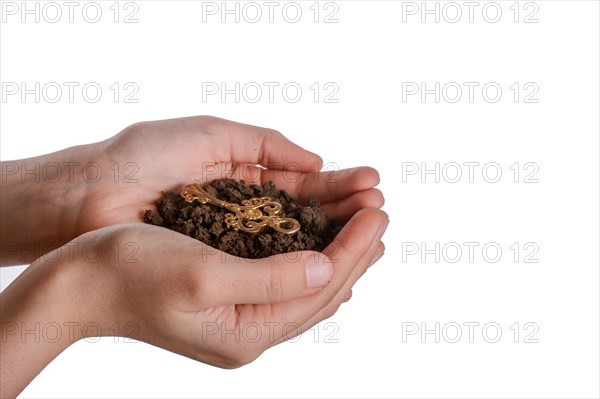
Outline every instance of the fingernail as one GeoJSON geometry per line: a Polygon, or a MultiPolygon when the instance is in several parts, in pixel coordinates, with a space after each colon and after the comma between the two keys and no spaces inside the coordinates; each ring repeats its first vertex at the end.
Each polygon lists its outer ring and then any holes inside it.
{"type": "Polygon", "coordinates": [[[317,288],[325,286],[331,280],[333,273],[333,268],[331,262],[321,256],[312,255],[308,257],[305,263],[305,267],[306,279],[308,288],[317,288]]]}

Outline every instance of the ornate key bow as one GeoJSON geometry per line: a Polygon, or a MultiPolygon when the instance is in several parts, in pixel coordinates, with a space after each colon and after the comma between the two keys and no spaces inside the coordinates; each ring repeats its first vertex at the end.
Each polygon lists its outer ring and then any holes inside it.
{"type": "Polygon", "coordinates": [[[263,227],[268,226],[281,233],[289,235],[293,234],[300,230],[300,224],[296,219],[290,218],[282,218],[278,216],[282,209],[282,204],[269,197],[265,197],[253,198],[241,201],[241,205],[227,202],[219,199],[211,195],[201,188],[199,184],[195,183],[190,185],[186,185],[181,194],[185,201],[190,202],[197,200],[203,204],[209,203],[225,209],[232,213],[225,214],[225,222],[228,227],[237,230],[241,230],[250,233],[258,233],[263,227]]]}

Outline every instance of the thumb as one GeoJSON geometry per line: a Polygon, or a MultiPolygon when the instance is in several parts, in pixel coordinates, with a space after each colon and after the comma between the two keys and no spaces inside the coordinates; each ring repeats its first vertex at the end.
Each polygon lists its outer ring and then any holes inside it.
{"type": "Polygon", "coordinates": [[[237,258],[232,256],[228,256],[225,263],[217,262],[205,269],[210,275],[210,285],[214,294],[212,301],[220,302],[219,305],[234,304],[269,304],[282,302],[312,294],[329,283],[333,275],[333,267],[329,259],[322,253],[310,251],[301,251],[272,256],[268,258],[254,260],[237,258]]]}

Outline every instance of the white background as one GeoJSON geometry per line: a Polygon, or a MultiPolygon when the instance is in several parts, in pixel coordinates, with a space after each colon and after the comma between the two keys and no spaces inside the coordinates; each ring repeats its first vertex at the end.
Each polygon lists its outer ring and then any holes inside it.
{"type": "MultiPolygon", "coordinates": [[[[439,3],[440,23],[434,15],[408,14],[414,4],[400,1],[339,1],[320,5],[319,23],[314,22],[313,1],[300,2],[301,21],[290,24],[282,16],[283,1],[268,22],[268,8],[261,1],[262,21],[251,23],[228,15],[224,24],[219,15],[202,15],[208,5],[198,1],[135,1],[128,9],[122,1],[118,23],[109,7],[115,2],[98,2],[103,12],[100,22],[89,23],[82,16],[83,1],[69,23],[67,7],[58,23],[4,14],[0,41],[1,82],[95,82],[104,90],[99,102],[90,103],[76,90],[71,104],[65,91],[57,103],[16,95],[1,99],[1,156],[3,161],[36,155],[103,139],[138,121],[207,114],[282,130],[289,138],[342,168],[366,164],[379,169],[391,224],[384,239],[388,253],[355,287],[353,297],[330,321],[308,332],[298,342],[279,344],[252,364],[226,372],[142,343],[115,342],[111,337],[95,343],[78,341],[47,367],[22,394],[23,397],[252,397],[322,396],[382,397],[599,397],[599,3],[594,1],[494,2],[503,12],[495,24],[495,6],[482,2],[474,10],[472,23],[464,3],[439,3]],[[203,82],[280,82],[271,104],[266,91],[257,103],[217,95],[203,101],[203,82]],[[424,81],[429,89],[454,82],[463,87],[463,96],[456,104],[454,91],[443,92],[438,104],[433,94],[403,98],[403,88],[424,81]],[[316,104],[309,86],[331,82],[339,88],[336,104],[325,102],[322,90],[316,104]],[[135,84],[137,103],[125,103],[122,90],[116,104],[109,86],[135,84]],[[280,87],[295,81],[304,91],[298,103],[286,101],[280,87]],[[441,249],[439,263],[433,256],[410,255],[411,242],[441,249]],[[439,162],[442,177],[401,173],[415,164],[432,168],[439,162]],[[496,103],[482,97],[482,85],[492,82],[502,87],[502,95],[496,103]],[[439,344],[434,334],[402,336],[412,325],[440,330],[439,344]],[[502,249],[502,257],[494,264],[481,248],[488,242],[502,249]],[[496,163],[503,174],[496,184],[494,168],[482,175],[483,164],[496,163]],[[482,334],[484,324],[501,327],[502,336],[494,344],[495,329],[482,334]],[[464,242],[479,243],[470,262],[464,242]],[[471,184],[465,162],[478,162],[471,184]],[[465,323],[479,323],[471,343],[465,323]],[[477,82],[472,103],[464,82],[477,82]],[[324,16],[334,11],[338,23],[323,23],[324,16]],[[462,166],[462,178],[456,184],[454,162],[462,166]],[[457,263],[451,242],[464,250],[457,263]],[[131,10],[138,23],[122,23],[131,10]],[[451,24],[458,4],[463,18],[451,24]],[[453,344],[457,324],[464,335],[453,344]],[[514,167],[519,162],[520,173],[515,184],[514,167]],[[537,87],[539,90],[525,102],[525,96],[537,87]],[[515,102],[515,81],[521,90],[515,102]]],[[[23,267],[3,268],[1,286],[6,287],[23,267]]]]}

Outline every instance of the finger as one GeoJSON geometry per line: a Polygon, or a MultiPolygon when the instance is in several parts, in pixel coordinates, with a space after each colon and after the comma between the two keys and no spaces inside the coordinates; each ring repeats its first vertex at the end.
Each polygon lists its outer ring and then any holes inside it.
{"type": "Polygon", "coordinates": [[[332,316],[337,310],[341,304],[347,301],[343,293],[349,290],[352,291],[352,288],[360,278],[364,275],[367,270],[383,257],[385,250],[384,243],[380,241],[371,248],[375,252],[371,251],[364,256],[352,275],[346,282],[338,294],[334,297],[330,303],[313,316],[313,318],[306,323],[306,327],[309,328],[318,323],[332,316]]]}
{"type": "Polygon", "coordinates": [[[345,226],[333,242],[323,252],[332,261],[334,272],[331,282],[319,291],[309,296],[275,305],[271,308],[274,321],[291,320],[302,325],[329,304],[341,291],[350,277],[363,272],[375,254],[378,243],[387,225],[387,215],[382,211],[375,209],[365,209],[358,212],[345,226]]]}
{"type": "Polygon", "coordinates": [[[312,173],[295,176],[288,171],[285,174],[286,179],[275,184],[277,184],[288,191],[292,195],[301,201],[306,202],[312,197],[317,198],[323,203],[339,201],[355,193],[375,187],[380,181],[379,173],[374,169],[370,167],[358,167],[336,171],[326,171],[318,173],[312,173]]]}
{"type": "MultiPolygon", "coordinates": [[[[360,277],[364,274],[366,270],[376,262],[383,256],[383,252],[385,248],[381,240],[377,245],[373,245],[368,253],[366,253],[344,285],[331,301],[303,324],[298,326],[294,331],[298,335],[305,331],[307,331],[315,325],[324,320],[332,316],[339,308],[342,304],[350,300],[352,293],[352,288],[360,277]],[[374,254],[371,250],[375,248],[374,254]]],[[[279,340],[275,340],[272,344],[272,346],[293,338],[287,330],[284,335],[279,340]]]]}
{"type": "Polygon", "coordinates": [[[256,260],[243,259],[232,256],[216,253],[205,261],[202,269],[202,297],[200,301],[204,307],[211,307],[235,304],[273,304],[288,301],[315,293],[330,282],[333,274],[333,266],[327,257],[317,252],[309,251],[299,251],[256,260]]]}
{"type": "Polygon", "coordinates": [[[349,301],[352,298],[353,292],[351,289],[345,296],[343,301],[344,303],[349,301]]]}
{"type": "Polygon", "coordinates": [[[322,168],[323,160],[317,155],[304,149],[291,141],[278,131],[266,128],[244,124],[217,118],[214,118],[207,130],[217,139],[222,140],[224,136],[228,142],[225,146],[218,145],[215,150],[222,162],[236,162],[258,164],[270,169],[297,170],[304,172],[317,172],[322,168]]]}
{"type": "Polygon", "coordinates": [[[369,189],[354,194],[338,202],[332,202],[321,205],[322,210],[331,218],[340,223],[345,223],[357,212],[361,209],[366,208],[375,208],[379,209],[383,206],[385,201],[383,195],[379,189],[369,189]]]}
{"type": "Polygon", "coordinates": [[[293,197],[303,202],[307,202],[312,197],[318,198],[323,203],[341,200],[357,192],[366,190],[374,187],[380,182],[379,173],[371,167],[359,167],[334,171],[327,171],[316,173],[304,173],[297,170],[267,170],[251,165],[237,164],[224,169],[218,176],[223,177],[228,177],[248,182],[254,184],[263,184],[268,181],[273,181],[278,188],[285,190],[293,197]]]}
{"type": "Polygon", "coordinates": [[[375,255],[371,261],[368,267],[374,266],[373,265],[377,262],[378,262],[385,253],[385,247],[384,243],[380,241],[378,246],[377,251],[375,255]]]}
{"type": "Polygon", "coordinates": [[[215,179],[229,178],[237,180],[243,180],[248,184],[256,184],[261,185],[269,181],[273,181],[278,189],[286,190],[291,196],[305,204],[312,197],[318,198],[323,204],[342,200],[358,192],[370,189],[376,186],[380,180],[378,171],[370,167],[359,167],[332,172],[304,173],[297,170],[270,170],[251,165],[239,163],[227,163],[225,164],[204,164],[201,171],[196,171],[196,175],[204,176],[206,181],[211,181],[215,179]]]}

